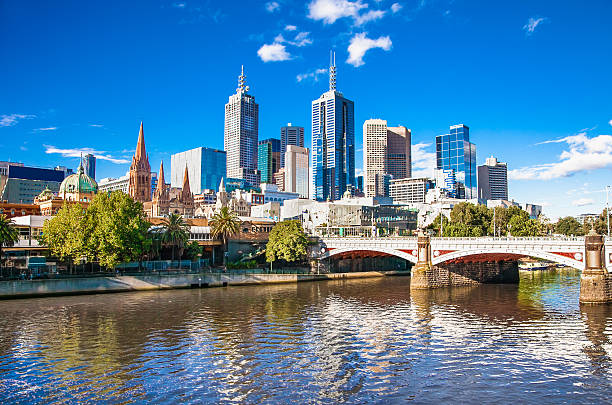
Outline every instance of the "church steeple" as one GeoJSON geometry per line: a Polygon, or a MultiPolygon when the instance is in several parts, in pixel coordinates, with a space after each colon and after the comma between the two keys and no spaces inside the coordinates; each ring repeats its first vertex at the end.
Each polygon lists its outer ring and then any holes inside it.
{"type": "Polygon", "coordinates": [[[143,122],[141,121],[138,139],[135,155],[135,160],[139,161],[146,158],[148,160],[146,153],[145,143],[144,139],[143,122]]]}
{"type": "Polygon", "coordinates": [[[128,190],[128,194],[135,200],[141,202],[151,201],[151,169],[149,163],[148,157],[146,153],[144,137],[143,124],[141,120],[141,122],[137,144],[130,168],[129,177],[130,178],[128,190]]]}
{"type": "Polygon", "coordinates": [[[163,159],[160,164],[159,174],[158,177],[158,181],[156,189],[162,191],[165,187],[164,171],[163,166],[163,159]]]}
{"type": "Polygon", "coordinates": [[[185,166],[185,168],[183,184],[182,192],[184,196],[191,196],[190,186],[189,182],[189,178],[187,166],[185,166]]]}

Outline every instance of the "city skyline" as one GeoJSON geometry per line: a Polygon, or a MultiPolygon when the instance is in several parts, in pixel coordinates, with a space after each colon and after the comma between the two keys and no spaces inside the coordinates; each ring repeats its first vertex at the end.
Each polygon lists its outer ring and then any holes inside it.
{"type": "MultiPolygon", "coordinates": [[[[383,11],[385,16],[365,22],[365,10],[335,18],[309,4],[280,2],[280,10],[269,12],[263,3],[247,7],[234,17],[232,9],[221,10],[221,21],[249,13],[258,15],[271,28],[242,30],[217,43],[200,45],[203,55],[232,39],[241,51],[224,55],[223,63],[210,64],[198,56],[188,69],[180,63],[164,63],[165,72],[153,67],[151,45],[140,47],[154,26],[170,32],[173,40],[188,33],[225,32],[211,17],[206,22],[188,21],[194,3],[165,3],[156,6],[131,6],[113,26],[126,42],[103,45],[104,11],[92,23],[92,33],[82,38],[88,49],[72,38],[39,35],[47,28],[46,18],[66,25],[69,32],[79,34],[79,26],[61,19],[99,11],[94,5],[35,10],[16,3],[3,3],[2,32],[9,58],[0,71],[15,80],[7,82],[0,107],[3,159],[44,167],[63,165],[76,169],[79,153],[95,152],[98,178],[123,175],[128,170],[133,146],[134,128],[141,119],[147,124],[147,140],[152,168],[174,153],[200,146],[222,148],[223,131],[220,104],[231,93],[239,66],[244,63],[261,109],[261,138],[275,134],[287,121],[305,127],[305,145],[310,145],[309,102],[326,88],[326,55],[331,47],[338,53],[339,87],[355,101],[355,124],[359,127],[367,118],[382,118],[402,123],[413,130],[414,177],[436,166],[430,164],[436,137],[452,124],[463,123],[471,127],[471,141],[478,145],[478,166],[491,154],[508,163],[510,199],[543,204],[545,213],[552,217],[602,211],[612,152],[611,102],[605,98],[612,88],[605,72],[610,60],[610,29],[605,23],[611,5],[601,1],[597,7],[557,5],[553,2],[512,8],[501,23],[489,21],[497,7],[480,3],[480,10],[460,4],[426,2],[418,11],[412,2],[369,2],[370,11],[383,11]],[[402,61],[402,51],[417,59],[406,69],[389,68],[402,61]],[[444,100],[444,94],[463,90],[461,103],[444,100]],[[308,31],[312,44],[297,45],[296,36],[308,31]],[[283,46],[291,60],[269,60],[283,46]],[[449,58],[453,47],[460,49],[464,65],[449,58]],[[391,27],[405,21],[406,38],[391,27]],[[110,55],[109,62],[100,63],[94,50],[110,55]],[[135,28],[126,28],[141,11],[145,14],[135,28]],[[452,69],[431,68],[445,58],[452,69]],[[55,58],[40,59],[48,53],[44,46],[59,53],[55,58]],[[360,56],[357,44],[375,45],[360,56]],[[361,84],[375,78],[378,86],[375,90],[361,84]],[[502,35],[494,50],[488,36],[502,35]],[[117,62],[128,57],[134,61],[122,66],[117,62]],[[407,94],[398,106],[394,95],[407,94]],[[440,32],[433,36],[429,25],[433,23],[440,32]],[[561,64],[556,62],[564,55],[573,55],[561,64]],[[62,49],[49,45],[61,39],[62,49]],[[290,103],[281,89],[290,89],[290,103]],[[424,40],[415,44],[415,35],[424,40]],[[568,33],[567,25],[577,28],[568,33]]],[[[168,59],[181,61],[189,50],[200,49],[188,40],[174,54],[163,40],[158,45],[168,59]]],[[[361,134],[356,134],[356,168],[361,170],[361,134]]]]}

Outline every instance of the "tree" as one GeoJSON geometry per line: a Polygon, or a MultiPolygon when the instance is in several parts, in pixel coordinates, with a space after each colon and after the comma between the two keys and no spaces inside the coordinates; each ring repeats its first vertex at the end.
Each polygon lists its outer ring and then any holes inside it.
{"type": "MultiPolygon", "coordinates": [[[[593,227],[598,234],[607,235],[608,226],[608,222],[606,209],[604,209],[600,215],[594,222],[593,227]]],[[[612,214],[610,214],[611,218],[610,217],[610,222],[612,225],[612,214]]]]}
{"type": "Polygon", "coordinates": [[[65,203],[62,207],[52,219],[45,221],[39,241],[47,247],[52,255],[69,264],[74,264],[75,260],[87,255],[87,232],[85,232],[85,210],[78,204],[65,203]]]}
{"type": "Polygon", "coordinates": [[[109,193],[101,193],[96,195],[88,207],[86,212],[85,231],[88,236],[86,242],[86,249],[88,257],[97,259],[102,266],[113,267],[122,262],[140,261],[151,248],[151,240],[148,236],[148,231],[150,224],[146,219],[141,203],[134,200],[128,195],[120,191],[109,193]]]}
{"type": "Polygon", "coordinates": [[[239,232],[241,222],[236,213],[232,211],[227,207],[222,207],[219,212],[215,213],[210,223],[211,229],[211,237],[216,238],[222,237],[224,248],[227,249],[227,241],[229,237],[239,232]]]}
{"type": "Polygon", "coordinates": [[[272,262],[278,260],[283,260],[287,262],[293,262],[303,260],[307,254],[308,239],[305,234],[299,220],[289,220],[280,222],[275,225],[270,233],[268,242],[266,248],[266,262],[272,262]]]}
{"type": "Polygon", "coordinates": [[[555,225],[555,229],[556,233],[558,233],[569,236],[572,235],[578,236],[580,235],[584,235],[584,230],[582,226],[574,217],[568,216],[569,217],[560,218],[555,225]]]}
{"type": "Polygon", "coordinates": [[[195,241],[191,241],[186,245],[185,250],[185,256],[192,260],[196,260],[202,252],[202,247],[195,241]]]}
{"type": "MultiPolygon", "coordinates": [[[[185,245],[189,239],[189,227],[180,215],[172,213],[164,219],[163,224],[164,232],[162,238],[163,242],[172,246],[172,259],[174,262],[175,256],[175,248],[178,247],[181,252],[185,245]]],[[[179,257],[182,256],[180,252],[179,257]]]]}
{"type": "Polygon", "coordinates": [[[526,217],[517,215],[513,216],[509,222],[510,232],[512,236],[521,237],[532,237],[541,236],[543,233],[543,226],[538,220],[529,218],[528,214],[526,213],[526,217]]]}
{"type": "Polygon", "coordinates": [[[19,233],[13,226],[8,218],[4,214],[0,214],[0,264],[2,259],[2,246],[11,246],[18,241],[19,237],[19,233]]]}

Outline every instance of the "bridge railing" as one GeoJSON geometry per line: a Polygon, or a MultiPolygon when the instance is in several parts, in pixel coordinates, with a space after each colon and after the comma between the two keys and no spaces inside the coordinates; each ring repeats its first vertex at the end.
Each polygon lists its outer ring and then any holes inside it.
{"type": "MultiPolygon", "coordinates": [[[[559,241],[575,241],[584,242],[584,237],[564,237],[560,236],[546,237],[514,237],[510,236],[502,237],[497,237],[488,236],[484,237],[432,237],[430,241],[446,241],[459,242],[464,241],[468,242],[483,241],[497,242],[514,241],[554,242],[559,241]]],[[[341,235],[325,235],[320,237],[325,240],[326,239],[369,240],[416,240],[417,236],[397,236],[393,235],[372,237],[373,236],[341,235]]],[[[608,243],[612,242],[612,239],[605,242],[608,243]]]]}

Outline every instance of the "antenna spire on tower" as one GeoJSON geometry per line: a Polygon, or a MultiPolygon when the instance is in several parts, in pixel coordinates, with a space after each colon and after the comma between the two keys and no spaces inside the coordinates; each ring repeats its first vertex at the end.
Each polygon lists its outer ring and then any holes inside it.
{"type": "Polygon", "coordinates": [[[329,85],[330,91],[335,91],[336,89],[336,73],[335,56],[335,52],[331,51],[330,52],[330,59],[329,76],[330,74],[329,81],[329,85]]]}
{"type": "Polygon", "coordinates": [[[239,93],[248,92],[249,88],[246,84],[246,77],[244,74],[244,65],[241,65],[241,73],[238,79],[238,84],[237,93],[239,93]]]}

